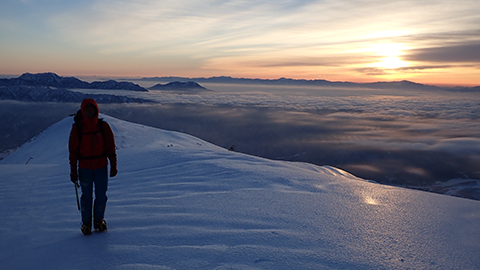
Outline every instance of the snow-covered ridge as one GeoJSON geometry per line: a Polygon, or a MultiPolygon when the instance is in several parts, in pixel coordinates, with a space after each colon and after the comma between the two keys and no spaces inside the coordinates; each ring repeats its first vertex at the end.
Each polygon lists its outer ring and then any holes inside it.
{"type": "Polygon", "coordinates": [[[76,92],[61,88],[54,88],[39,86],[35,86],[31,87],[27,86],[10,86],[4,87],[0,86],[0,100],[11,100],[31,102],[70,102],[79,103],[86,98],[94,98],[99,103],[148,103],[153,101],[146,99],[107,94],[96,94],[76,92]]]}
{"type": "Polygon", "coordinates": [[[80,102],[86,98],[93,98],[99,103],[145,103],[152,102],[151,100],[133,97],[128,97],[119,95],[105,94],[80,93],[68,90],[66,89],[98,89],[121,90],[148,92],[148,90],[138,85],[131,82],[118,82],[113,80],[103,81],[97,81],[90,83],[80,80],[74,77],[61,77],[54,73],[44,73],[34,74],[26,73],[17,78],[5,79],[0,79],[0,100],[11,100],[33,102],[80,102]]]}
{"type": "Polygon", "coordinates": [[[270,160],[228,151],[191,136],[126,122],[107,116],[103,116],[115,133],[118,150],[119,174],[110,180],[106,218],[109,225],[109,232],[85,237],[79,231],[80,215],[76,208],[73,185],[69,180],[67,143],[72,119],[67,118],[52,126],[0,162],[0,239],[0,263],[4,269],[91,269],[92,265],[99,269],[478,269],[480,265],[480,233],[478,229],[480,202],[371,183],[332,167],[270,160]]]}

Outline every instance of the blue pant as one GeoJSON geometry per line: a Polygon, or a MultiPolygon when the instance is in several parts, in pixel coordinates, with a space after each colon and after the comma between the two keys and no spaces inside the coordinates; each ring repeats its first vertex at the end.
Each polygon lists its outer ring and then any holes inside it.
{"type": "Polygon", "coordinates": [[[93,190],[95,185],[95,199],[93,207],[93,215],[94,221],[99,221],[103,220],[106,206],[107,198],[106,194],[108,186],[108,181],[107,166],[96,170],[79,168],[79,176],[82,193],[81,200],[81,206],[82,222],[85,224],[92,224],[92,212],[93,190]]]}

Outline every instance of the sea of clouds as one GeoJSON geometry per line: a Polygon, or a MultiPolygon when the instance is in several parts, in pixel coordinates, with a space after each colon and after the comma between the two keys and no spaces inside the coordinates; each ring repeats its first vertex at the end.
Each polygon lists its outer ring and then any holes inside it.
{"type": "MultiPolygon", "coordinates": [[[[321,165],[331,165],[348,171],[360,177],[384,183],[414,186],[431,185],[436,182],[459,178],[468,179],[480,179],[480,171],[477,166],[480,160],[480,94],[449,91],[423,91],[407,89],[361,89],[255,85],[203,84],[210,90],[199,92],[151,91],[147,93],[124,91],[114,91],[118,95],[156,100],[154,104],[100,104],[101,112],[122,119],[165,129],[185,132],[226,148],[232,148],[236,151],[274,159],[309,162],[321,165]]],[[[2,101],[0,124],[7,129],[0,132],[3,143],[2,150],[14,148],[46,127],[76,111],[80,104],[28,103],[2,101]],[[16,140],[12,134],[21,134],[16,140]]],[[[81,90],[85,93],[104,93],[113,94],[111,90],[81,90]]],[[[149,87],[155,83],[142,81],[142,86],[149,87]]]]}

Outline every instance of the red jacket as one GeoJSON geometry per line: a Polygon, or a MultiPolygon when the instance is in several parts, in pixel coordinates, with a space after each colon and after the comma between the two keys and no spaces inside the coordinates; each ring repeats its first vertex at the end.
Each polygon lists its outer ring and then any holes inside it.
{"type": "Polygon", "coordinates": [[[104,120],[102,127],[104,136],[101,134],[98,122],[98,106],[94,99],[84,99],[81,105],[81,111],[83,116],[82,125],[83,129],[81,141],[79,141],[79,136],[76,125],[73,124],[69,140],[69,157],[70,165],[72,169],[77,167],[77,160],[79,160],[78,167],[89,169],[98,169],[108,165],[107,156],[112,166],[116,166],[116,150],[113,132],[108,124],[104,120]],[[89,120],[85,115],[85,107],[89,104],[93,104],[96,108],[96,116],[89,120]]]}

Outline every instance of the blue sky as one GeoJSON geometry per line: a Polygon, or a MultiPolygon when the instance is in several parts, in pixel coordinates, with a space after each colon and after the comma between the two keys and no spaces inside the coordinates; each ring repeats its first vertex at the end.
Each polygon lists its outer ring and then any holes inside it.
{"type": "Polygon", "coordinates": [[[382,1],[378,0],[272,1],[161,1],[141,0],[129,1],[91,0],[87,1],[27,0],[17,1],[2,1],[0,12],[0,74],[20,74],[24,72],[55,72],[60,75],[99,76],[216,76],[225,75],[237,77],[268,78],[286,77],[311,79],[346,80],[359,82],[403,79],[432,84],[480,85],[480,4],[475,0],[443,1],[382,1]]]}

